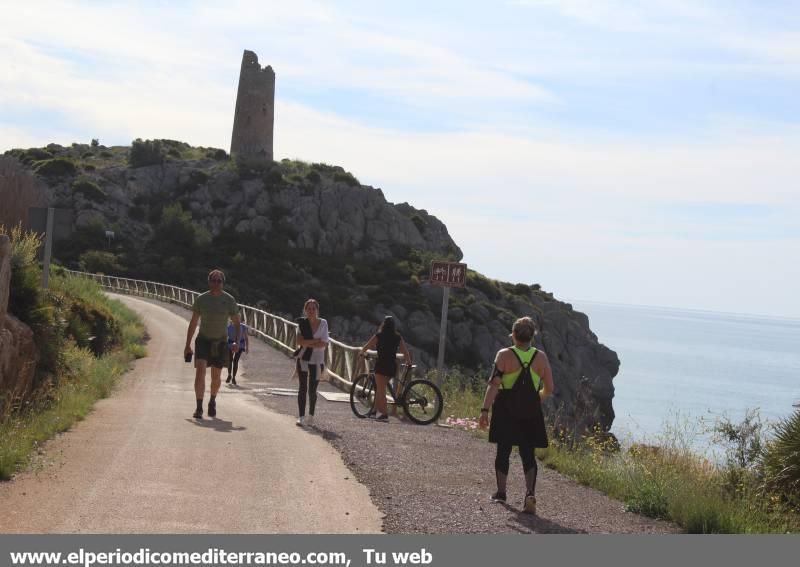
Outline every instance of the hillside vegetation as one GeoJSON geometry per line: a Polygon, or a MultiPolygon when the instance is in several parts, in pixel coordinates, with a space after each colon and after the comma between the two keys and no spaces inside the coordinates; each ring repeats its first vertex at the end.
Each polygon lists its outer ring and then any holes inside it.
{"type": "MultiPolygon", "coordinates": [[[[132,359],[144,355],[144,327],[135,315],[118,302],[111,300],[93,283],[63,276],[55,270],[48,290],[41,290],[41,270],[36,261],[36,254],[41,242],[37,236],[15,229],[10,232],[12,261],[9,312],[32,328],[37,352],[33,384],[20,396],[11,396],[9,392],[0,392],[0,480],[10,478],[18,467],[26,463],[39,445],[57,432],[64,431],[87,414],[96,400],[109,395],[117,379],[124,373],[132,359]]],[[[0,235],[6,231],[0,224],[0,235]]]]}
{"type": "MultiPolygon", "coordinates": [[[[194,147],[173,140],[135,140],[130,147],[106,147],[96,143],[6,151],[45,184],[50,205],[73,210],[75,231],[69,240],[57,242],[53,253],[58,262],[71,268],[163,282],[203,290],[208,269],[219,266],[228,274],[226,288],[240,301],[292,318],[299,315],[306,297],[317,297],[335,338],[357,344],[367,339],[385,315],[393,314],[423,369],[436,363],[442,290],[427,283],[431,260],[461,260],[462,253],[439,218],[405,203],[389,204],[380,189],[364,185],[341,166],[292,160],[269,162],[234,160],[220,149],[194,147]]],[[[555,398],[549,402],[549,414],[579,431],[597,426],[608,430],[613,420],[613,379],[620,365],[615,353],[600,343],[590,328],[588,318],[534,283],[506,283],[469,269],[466,288],[451,293],[446,351],[446,365],[475,372],[490,365],[497,349],[507,345],[510,326],[518,316],[533,316],[541,330],[537,345],[547,351],[559,382],[555,398]]]]}

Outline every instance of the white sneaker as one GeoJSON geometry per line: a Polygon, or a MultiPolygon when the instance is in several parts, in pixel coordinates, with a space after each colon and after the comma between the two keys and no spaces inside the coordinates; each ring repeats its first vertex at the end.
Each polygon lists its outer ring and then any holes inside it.
{"type": "Polygon", "coordinates": [[[299,416],[296,421],[296,425],[300,427],[304,427],[304,416],[299,416]]]}
{"type": "Polygon", "coordinates": [[[307,415],[305,421],[306,426],[311,427],[313,427],[314,423],[314,416],[312,415],[307,415]]]}

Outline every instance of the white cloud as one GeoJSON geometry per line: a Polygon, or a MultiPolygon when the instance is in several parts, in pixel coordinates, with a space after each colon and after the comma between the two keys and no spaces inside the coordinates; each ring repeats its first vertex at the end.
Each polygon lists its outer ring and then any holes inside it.
{"type": "Polygon", "coordinates": [[[512,200],[530,196],[557,197],[561,191],[571,196],[620,197],[660,200],[682,200],[698,202],[760,203],[778,204],[794,202],[797,196],[787,180],[800,178],[800,163],[793,158],[800,152],[800,136],[792,130],[779,131],[772,135],[740,133],[730,138],[724,129],[720,139],[705,139],[703,143],[649,140],[644,141],[595,138],[585,142],[559,139],[537,140],[496,133],[417,134],[373,128],[323,114],[299,105],[283,103],[278,105],[276,124],[276,152],[281,155],[317,161],[328,160],[346,164],[364,181],[428,191],[441,187],[457,188],[461,203],[474,197],[477,204],[484,200],[484,192],[501,190],[512,200]]]}
{"type": "MultiPolygon", "coordinates": [[[[519,79],[519,73],[542,72],[609,77],[645,69],[655,74],[687,68],[722,72],[746,67],[790,73],[798,55],[792,33],[768,35],[731,25],[729,16],[714,22],[714,9],[664,2],[618,15],[621,3],[558,3],[575,19],[601,29],[653,34],[652,43],[687,40],[692,49],[719,45],[754,57],[745,61],[687,60],[666,49],[610,57],[631,42],[598,47],[596,59],[585,55],[594,38],[572,47],[570,32],[537,29],[535,50],[525,37],[517,41],[528,50],[497,59],[492,44],[463,50],[443,38],[425,39],[312,1],[299,4],[274,3],[198,4],[189,12],[175,7],[159,8],[158,17],[123,4],[17,3],[4,8],[4,35],[0,42],[0,149],[99,139],[105,144],[128,143],[133,137],[164,137],[228,149],[241,48],[253,49],[277,70],[278,84],[292,84],[295,93],[347,88],[449,117],[474,117],[457,131],[444,132],[436,122],[423,134],[411,128],[383,128],[291,100],[277,88],[275,156],[339,164],[351,170],[362,182],[382,187],[389,201],[409,201],[444,220],[472,265],[493,277],[539,283],[565,297],[737,310],[738,287],[767,290],[750,311],[778,312],[780,301],[793,302],[794,294],[784,281],[796,281],[796,268],[779,264],[797,254],[798,240],[712,242],[703,237],[703,219],[681,223],[642,212],[663,202],[763,204],[789,211],[798,209],[795,181],[799,178],[800,131],[785,121],[743,123],[736,115],[710,118],[703,136],[614,136],[583,125],[570,130],[518,120],[516,104],[533,102],[546,110],[567,104],[554,89],[519,79]],[[538,264],[519,267],[514,244],[527,233],[538,264]],[[47,120],[68,117],[53,127],[41,121],[28,128],[16,117],[42,114],[47,120]],[[736,262],[748,262],[749,273],[740,273],[736,262]]],[[[760,220],[744,221],[743,232],[759,232],[760,220]]]]}

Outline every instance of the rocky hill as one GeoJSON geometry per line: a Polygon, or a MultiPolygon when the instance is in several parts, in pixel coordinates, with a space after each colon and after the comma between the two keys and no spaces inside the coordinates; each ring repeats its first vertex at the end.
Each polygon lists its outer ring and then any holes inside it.
{"type": "MultiPolygon", "coordinates": [[[[43,186],[48,205],[74,210],[75,231],[70,240],[54,246],[54,258],[76,268],[169,282],[196,289],[203,289],[208,268],[219,266],[227,271],[230,291],[241,301],[294,317],[308,296],[318,297],[335,338],[355,344],[365,341],[385,314],[394,314],[423,367],[435,364],[442,291],[426,282],[431,260],[458,260],[463,256],[441,220],[410,205],[388,203],[380,190],[361,183],[341,167],[286,160],[268,163],[233,161],[222,150],[192,147],[172,140],[136,141],[129,148],[74,144],[5,152],[43,186]]],[[[598,342],[586,316],[536,286],[495,281],[470,269],[466,288],[451,293],[446,363],[472,370],[489,367],[497,349],[508,344],[509,327],[516,317],[530,314],[540,326],[539,344],[553,361],[557,392],[549,403],[549,415],[571,426],[609,428],[613,420],[613,381],[620,365],[615,353],[598,342]]]]}

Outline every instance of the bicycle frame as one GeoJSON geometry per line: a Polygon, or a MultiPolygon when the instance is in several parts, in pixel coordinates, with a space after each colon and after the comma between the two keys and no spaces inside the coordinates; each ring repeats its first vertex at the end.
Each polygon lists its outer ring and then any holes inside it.
{"type": "MultiPolygon", "coordinates": [[[[387,386],[387,397],[392,396],[395,407],[401,407],[408,418],[415,423],[422,425],[426,425],[438,419],[443,409],[443,398],[441,392],[435,384],[426,379],[415,379],[412,373],[415,366],[403,363],[403,369],[398,376],[391,377],[387,386]]],[[[376,375],[374,371],[374,357],[367,357],[367,363],[366,372],[361,374],[354,380],[350,393],[350,405],[355,415],[360,418],[365,418],[374,415],[375,407],[376,375]]]]}

